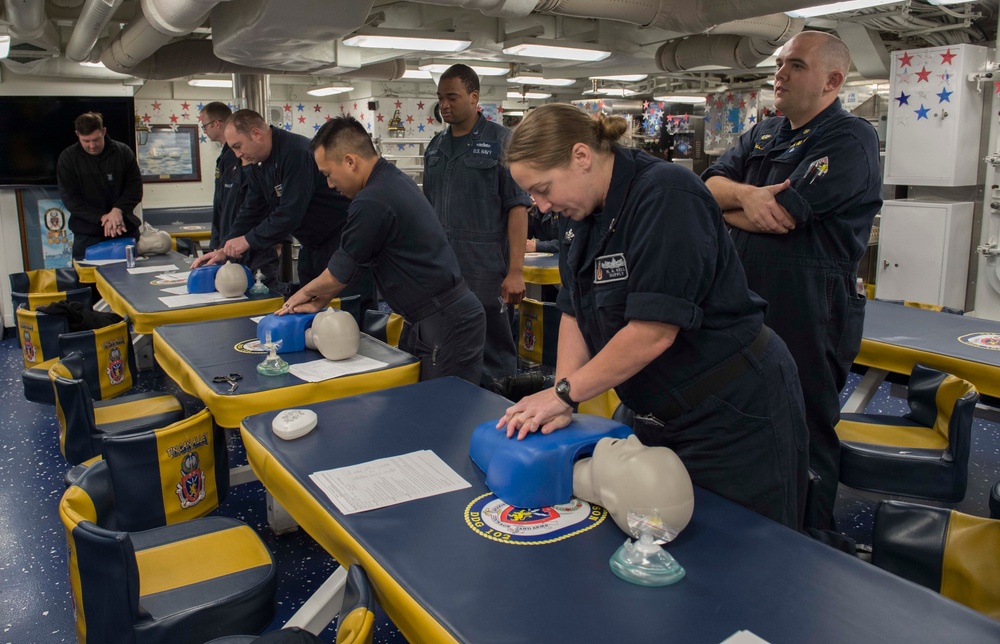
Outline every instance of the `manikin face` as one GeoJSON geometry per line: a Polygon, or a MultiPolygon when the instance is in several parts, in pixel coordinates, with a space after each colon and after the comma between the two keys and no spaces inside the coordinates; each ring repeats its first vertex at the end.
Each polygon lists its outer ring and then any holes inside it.
{"type": "Polygon", "coordinates": [[[603,438],[599,441],[591,459],[582,459],[574,465],[573,492],[578,498],[601,505],[606,508],[620,529],[631,535],[627,519],[630,510],[644,511],[655,510],[667,525],[679,532],[689,523],[694,508],[693,489],[689,474],[677,455],[667,447],[646,447],[633,434],[626,439],[603,438]]]}
{"type": "Polygon", "coordinates": [[[259,163],[266,160],[270,155],[272,145],[269,137],[265,136],[264,132],[258,128],[252,128],[249,135],[240,133],[236,129],[231,123],[225,126],[225,140],[237,157],[249,163],[259,163]]]}
{"type": "Polygon", "coordinates": [[[542,169],[527,162],[517,162],[510,165],[511,177],[532,197],[540,212],[556,211],[576,221],[584,219],[600,206],[608,186],[597,185],[589,172],[592,161],[590,148],[582,143],[577,143],[569,162],[566,166],[549,169],[542,169]]]}
{"type": "Polygon", "coordinates": [[[80,144],[87,153],[95,156],[101,154],[105,146],[106,128],[102,128],[90,134],[84,135],[76,132],[80,144]]]}
{"type": "Polygon", "coordinates": [[[358,167],[353,158],[349,155],[338,161],[327,155],[323,147],[318,147],[314,153],[314,159],[320,171],[327,179],[327,183],[329,187],[337,190],[345,196],[352,199],[363,188],[363,182],[357,172],[358,167]]]}

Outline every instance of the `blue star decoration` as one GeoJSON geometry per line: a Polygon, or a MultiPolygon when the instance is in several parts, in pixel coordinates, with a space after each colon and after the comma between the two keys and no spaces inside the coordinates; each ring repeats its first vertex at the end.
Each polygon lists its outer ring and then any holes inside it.
{"type": "Polygon", "coordinates": [[[200,142],[203,143],[207,142],[207,137],[203,135],[201,136],[200,137],[200,142]]]}
{"type": "Polygon", "coordinates": [[[748,117],[748,123],[754,123],[756,120],[756,116],[752,114],[748,117]]]}
{"type": "Polygon", "coordinates": [[[419,132],[424,132],[425,128],[425,125],[421,123],[417,126],[419,132]]]}
{"type": "Polygon", "coordinates": [[[197,106],[196,106],[199,112],[204,108],[204,104],[202,103],[198,103],[197,106]]]}
{"type": "Polygon", "coordinates": [[[921,104],[920,108],[914,111],[917,115],[918,122],[921,118],[929,120],[927,116],[930,108],[926,108],[921,104]]]}
{"type": "Polygon", "coordinates": [[[894,99],[900,102],[898,106],[908,105],[908,99],[910,96],[905,94],[901,90],[900,96],[894,99]]]}
{"type": "Polygon", "coordinates": [[[321,127],[319,124],[314,124],[314,131],[318,131],[321,127]]]}
{"type": "Polygon", "coordinates": [[[304,111],[304,105],[300,103],[296,106],[297,110],[298,111],[300,112],[304,111]]]}
{"type": "Polygon", "coordinates": [[[950,92],[943,88],[941,92],[937,94],[939,99],[939,103],[944,102],[950,102],[950,95],[955,92],[950,92]]]}

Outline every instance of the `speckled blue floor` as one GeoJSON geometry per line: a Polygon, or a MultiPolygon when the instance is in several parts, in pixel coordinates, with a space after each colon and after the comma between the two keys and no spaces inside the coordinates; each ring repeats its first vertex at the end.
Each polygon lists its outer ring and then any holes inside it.
{"type": "MultiPolygon", "coordinates": [[[[75,642],[74,620],[69,597],[65,534],[58,516],[58,504],[64,490],[63,475],[68,468],[59,451],[54,407],[24,401],[20,375],[23,368],[18,340],[11,336],[0,342],[0,444],[4,447],[0,460],[0,642],[19,644],[75,642]]],[[[276,617],[270,629],[279,629],[338,565],[314,540],[302,531],[277,537],[267,526],[263,487],[258,482],[234,487],[218,513],[240,519],[256,529],[275,555],[279,573],[276,617]]],[[[159,369],[139,374],[137,391],[162,389],[179,396],[189,413],[201,408],[199,401],[182,393],[159,369]]],[[[374,641],[385,643],[406,641],[381,611],[377,611],[374,641]]],[[[237,432],[229,432],[230,457],[232,465],[247,462],[237,432]]],[[[321,636],[332,643],[336,631],[331,627],[321,636]]]]}
{"type": "MultiPolygon", "coordinates": [[[[20,379],[21,357],[16,337],[0,340],[0,442],[5,448],[0,458],[0,642],[21,643],[75,642],[74,625],[68,590],[65,537],[56,509],[64,488],[63,475],[67,467],[59,452],[54,408],[24,401],[20,379]]],[[[273,551],[279,567],[278,610],[272,629],[281,626],[336,567],[334,560],[303,531],[276,537],[267,526],[263,490],[258,482],[234,488],[219,513],[241,519],[256,528],[273,551]]],[[[974,428],[968,497],[956,508],[969,513],[987,517],[989,487],[1000,478],[1000,425],[976,419],[974,428]]],[[[843,489],[837,503],[837,517],[841,530],[862,543],[869,542],[876,500],[843,489]]],[[[199,401],[183,394],[158,370],[140,374],[137,390],[163,389],[179,395],[189,413],[200,408],[199,401]]],[[[867,411],[901,414],[906,410],[905,400],[890,397],[885,384],[867,411]]],[[[375,642],[399,642],[405,640],[381,612],[377,613],[375,642]]],[[[237,435],[232,434],[229,441],[232,464],[246,462],[237,435]]],[[[844,397],[855,387],[859,377],[852,375],[844,397]]],[[[333,642],[332,628],[323,634],[325,640],[333,642]]]]}

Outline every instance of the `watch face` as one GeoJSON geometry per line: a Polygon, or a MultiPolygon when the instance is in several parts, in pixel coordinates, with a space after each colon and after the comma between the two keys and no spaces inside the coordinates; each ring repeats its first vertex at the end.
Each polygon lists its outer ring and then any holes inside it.
{"type": "Polygon", "coordinates": [[[564,394],[568,393],[569,389],[570,389],[568,381],[564,380],[559,381],[556,385],[556,392],[560,394],[564,394]]]}

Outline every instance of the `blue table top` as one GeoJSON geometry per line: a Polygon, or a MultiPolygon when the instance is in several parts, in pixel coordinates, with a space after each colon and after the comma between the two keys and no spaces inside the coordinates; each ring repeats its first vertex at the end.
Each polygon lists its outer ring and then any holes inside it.
{"type": "MultiPolygon", "coordinates": [[[[718,642],[744,628],[772,642],[1000,641],[1000,624],[963,606],[810,539],[699,488],[692,522],[668,548],[688,573],[675,585],[657,588],[634,586],[613,576],[607,561],[626,538],[609,517],[594,528],[564,539],[537,545],[515,545],[487,538],[467,521],[469,509],[488,492],[483,475],[468,456],[471,432],[480,422],[499,417],[509,401],[458,379],[448,378],[308,406],[318,412],[319,425],[310,435],[288,442],[276,438],[269,428],[275,412],[244,419],[244,437],[256,441],[272,458],[266,469],[291,476],[349,535],[348,551],[369,553],[427,614],[460,641],[491,642],[526,640],[543,642],[636,641],[718,642]],[[472,488],[345,517],[308,477],[310,473],[415,451],[430,448],[470,484],[472,488]]],[[[409,639],[421,639],[421,632],[403,632],[409,639]]],[[[331,535],[314,535],[322,544],[331,535]]]]}

